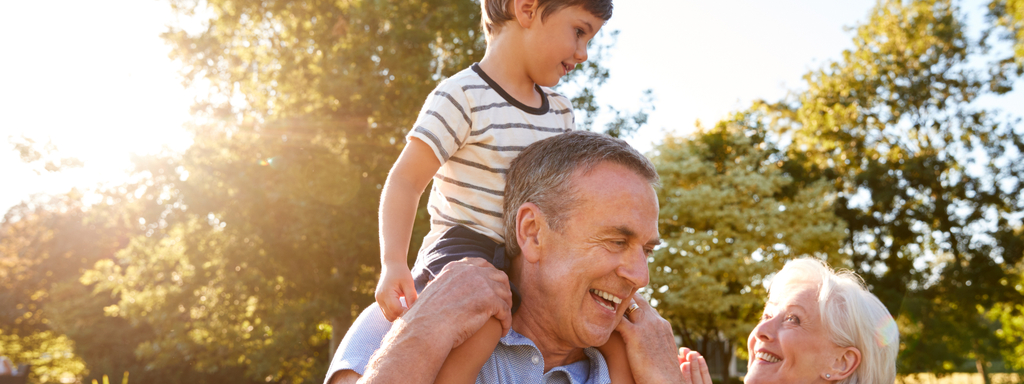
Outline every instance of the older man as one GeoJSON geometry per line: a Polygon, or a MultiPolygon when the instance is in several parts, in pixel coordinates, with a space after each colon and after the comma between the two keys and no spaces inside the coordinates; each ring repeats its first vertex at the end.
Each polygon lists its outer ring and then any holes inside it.
{"type": "Polygon", "coordinates": [[[508,331],[481,370],[477,382],[533,382],[608,383],[607,363],[593,346],[604,345],[616,328],[626,342],[628,358],[637,382],[683,382],[670,326],[635,292],[648,283],[647,257],[658,243],[658,202],[653,186],[659,179],[651,163],[623,141],[591,132],[571,132],[535,143],[522,152],[509,169],[505,194],[506,252],[513,262],[508,276],[485,262],[469,259],[451,264],[423,291],[416,304],[391,326],[383,319],[378,308],[371,306],[356,320],[342,344],[327,376],[329,383],[363,382],[431,383],[450,351],[478,330],[491,316],[499,319],[508,331]],[[518,287],[522,300],[519,310],[512,316],[509,279],[518,287]],[[632,299],[640,306],[621,321],[632,299]]]}

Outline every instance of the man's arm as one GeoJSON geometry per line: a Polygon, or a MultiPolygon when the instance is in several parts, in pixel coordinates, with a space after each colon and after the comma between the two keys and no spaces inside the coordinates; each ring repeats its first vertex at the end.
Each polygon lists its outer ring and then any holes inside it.
{"type": "MultiPolygon", "coordinates": [[[[449,352],[462,343],[483,326],[486,321],[493,317],[501,321],[504,335],[511,326],[511,310],[512,300],[507,275],[481,259],[470,258],[448,264],[444,270],[422,293],[418,301],[393,324],[381,347],[374,355],[364,377],[358,383],[432,383],[449,352]]],[[[342,371],[333,378],[342,383],[348,382],[356,372],[342,371]]]]}
{"type": "Polygon", "coordinates": [[[359,374],[351,370],[345,370],[336,372],[333,376],[328,382],[328,384],[356,384],[360,378],[359,374]]]}

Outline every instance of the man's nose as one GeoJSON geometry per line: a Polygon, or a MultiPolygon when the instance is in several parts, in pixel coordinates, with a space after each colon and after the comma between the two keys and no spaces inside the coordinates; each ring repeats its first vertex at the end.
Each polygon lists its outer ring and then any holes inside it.
{"type": "Polygon", "coordinates": [[[649,285],[649,272],[647,262],[647,256],[642,246],[638,248],[640,249],[627,252],[623,259],[622,264],[619,268],[619,275],[631,283],[634,287],[639,288],[649,285]]]}

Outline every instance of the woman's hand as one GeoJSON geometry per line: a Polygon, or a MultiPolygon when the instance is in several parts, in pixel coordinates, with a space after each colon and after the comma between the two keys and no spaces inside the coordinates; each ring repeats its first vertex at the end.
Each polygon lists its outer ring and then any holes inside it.
{"type": "Polygon", "coordinates": [[[680,348],[678,359],[680,363],[679,368],[683,376],[684,383],[691,384],[712,384],[710,374],[705,359],[698,352],[689,350],[688,348],[680,348]]]}

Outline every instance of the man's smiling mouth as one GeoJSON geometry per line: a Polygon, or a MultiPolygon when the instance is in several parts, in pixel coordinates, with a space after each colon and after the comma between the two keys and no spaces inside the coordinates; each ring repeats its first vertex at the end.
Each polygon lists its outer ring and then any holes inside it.
{"type": "Polygon", "coordinates": [[[613,312],[616,311],[617,306],[621,303],[621,299],[607,292],[596,289],[590,289],[590,293],[601,300],[596,300],[599,304],[613,312]]]}

